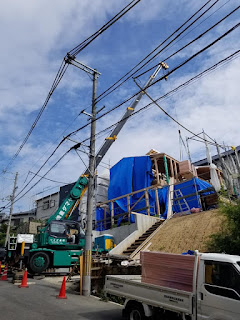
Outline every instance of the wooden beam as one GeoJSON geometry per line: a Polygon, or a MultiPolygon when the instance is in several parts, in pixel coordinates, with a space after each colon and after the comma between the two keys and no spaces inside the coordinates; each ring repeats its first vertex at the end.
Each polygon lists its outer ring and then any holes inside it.
{"type": "Polygon", "coordinates": [[[149,197],[148,192],[149,191],[145,190],[145,198],[147,210],[148,217],[150,214],[149,201],[149,197]]]}
{"type": "Polygon", "coordinates": [[[157,210],[157,214],[160,218],[161,211],[160,213],[160,207],[158,193],[158,189],[156,186],[155,191],[155,198],[157,210]]]}
{"type": "Polygon", "coordinates": [[[140,203],[140,200],[145,196],[144,192],[143,194],[133,205],[130,209],[131,212],[132,210],[136,205],[139,201],[140,203]]]}
{"type": "Polygon", "coordinates": [[[154,184],[153,186],[148,187],[132,192],[128,194],[123,195],[112,199],[105,202],[104,202],[97,204],[97,207],[100,207],[105,204],[109,204],[110,202],[118,200],[124,198],[128,197],[126,196],[128,195],[132,196],[132,195],[143,192],[146,190],[151,190],[155,188],[154,184]]]}
{"type": "Polygon", "coordinates": [[[130,197],[131,196],[127,195],[127,203],[128,217],[128,222],[130,222],[131,211],[130,204],[130,197]]]}
{"type": "Polygon", "coordinates": [[[156,159],[154,159],[155,168],[156,172],[157,182],[158,186],[160,183],[159,174],[158,167],[158,163],[156,159]]]}
{"type": "Polygon", "coordinates": [[[178,174],[176,161],[174,161],[175,177],[176,181],[178,181],[178,174]]]}
{"type": "Polygon", "coordinates": [[[173,161],[174,160],[170,159],[170,165],[171,175],[174,179],[174,174],[173,165],[173,161]]]}

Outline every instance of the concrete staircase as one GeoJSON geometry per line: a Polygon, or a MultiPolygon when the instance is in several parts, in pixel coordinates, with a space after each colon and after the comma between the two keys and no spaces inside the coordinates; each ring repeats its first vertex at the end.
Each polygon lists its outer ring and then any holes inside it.
{"type": "Polygon", "coordinates": [[[146,240],[160,225],[164,222],[162,221],[158,221],[153,225],[144,233],[130,246],[121,254],[128,256],[129,256],[146,240]]]}

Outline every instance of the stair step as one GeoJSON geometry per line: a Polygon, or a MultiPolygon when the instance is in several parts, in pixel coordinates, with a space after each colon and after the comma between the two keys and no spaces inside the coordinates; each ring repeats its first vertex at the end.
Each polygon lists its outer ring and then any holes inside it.
{"type": "Polygon", "coordinates": [[[131,246],[130,250],[131,249],[135,249],[139,247],[139,245],[134,245],[136,246],[131,246]]]}
{"type": "Polygon", "coordinates": [[[135,244],[140,244],[144,241],[140,240],[138,240],[133,243],[135,244]]]}
{"type": "Polygon", "coordinates": [[[133,250],[129,250],[131,251],[126,251],[122,252],[126,255],[129,255],[135,251],[133,250]]]}

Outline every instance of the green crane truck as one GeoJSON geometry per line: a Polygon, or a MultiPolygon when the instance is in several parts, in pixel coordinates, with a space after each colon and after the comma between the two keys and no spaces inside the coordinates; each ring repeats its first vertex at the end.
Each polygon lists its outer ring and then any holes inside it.
{"type": "MultiPolygon", "coordinates": [[[[75,206],[81,199],[87,187],[88,180],[85,176],[81,176],[74,185],[69,194],[55,213],[49,218],[44,227],[39,228],[34,240],[32,244],[25,241],[25,247],[23,259],[24,264],[34,273],[41,273],[49,268],[72,267],[77,262],[81,254],[85,244],[85,234],[81,227],[79,222],[70,220],[70,213],[75,206]]],[[[21,256],[21,243],[18,243],[16,236],[15,241],[10,237],[8,249],[8,260],[17,262],[21,256]]]]}

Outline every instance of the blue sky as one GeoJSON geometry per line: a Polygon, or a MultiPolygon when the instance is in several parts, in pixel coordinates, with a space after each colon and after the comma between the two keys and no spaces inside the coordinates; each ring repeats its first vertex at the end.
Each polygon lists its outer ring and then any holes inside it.
{"type": "MultiPolygon", "coordinates": [[[[91,1],[43,0],[32,1],[28,0],[8,2],[1,0],[0,25],[1,52],[0,85],[1,94],[0,111],[0,170],[4,169],[21,144],[45,99],[62,60],[66,53],[103,25],[130,1],[113,1],[95,0],[91,1]]],[[[205,1],[182,0],[176,1],[142,0],[137,6],[79,54],[76,59],[100,71],[97,87],[98,95],[134,66],[196,11],[205,1]]],[[[91,104],[92,83],[88,76],[77,68],[69,66],[64,78],[53,95],[44,113],[27,143],[6,174],[0,176],[0,199],[5,199],[11,192],[15,171],[19,172],[19,191],[32,176],[30,172],[36,172],[64,135],[87,123],[87,116],[81,115],[73,122],[80,111],[91,104]]],[[[162,106],[187,127],[197,133],[203,129],[220,143],[224,140],[227,145],[239,145],[239,75],[240,59],[238,58],[171,97],[161,102],[162,106]]],[[[161,113],[155,106],[132,118],[126,125],[104,160],[112,165],[125,156],[144,155],[152,148],[179,159],[178,126],[161,113]]],[[[170,76],[168,81],[161,81],[148,91],[155,99],[238,49],[240,34],[237,29],[213,47],[170,76]]],[[[240,4],[237,0],[219,0],[208,13],[195,24],[196,28],[192,30],[151,63],[149,68],[197,36],[240,4]]],[[[239,21],[239,10],[205,36],[167,62],[170,70],[229,29],[239,21]]],[[[84,169],[84,165],[76,154],[71,152],[48,174],[48,178],[63,182],[71,182],[77,179],[84,169]]],[[[58,189],[60,184],[42,180],[28,195],[15,204],[15,211],[31,208],[36,197],[58,189]]],[[[133,94],[138,89],[131,78],[120,88],[99,103],[99,108],[105,105],[108,110],[133,94]]],[[[97,122],[97,132],[120,119],[127,105],[125,105],[97,122]]],[[[52,159],[39,174],[44,174],[72,144],[70,141],[64,143],[52,159]]],[[[205,156],[203,144],[191,142],[192,157],[196,160],[205,156]]],[[[71,138],[80,141],[89,136],[89,127],[71,138]]],[[[97,139],[97,148],[101,145],[107,134],[97,139]]],[[[150,73],[140,78],[141,84],[145,83],[150,73]]],[[[139,107],[149,102],[148,98],[144,97],[139,107]]],[[[183,138],[190,135],[182,129],[183,138]]],[[[87,157],[82,153],[83,160],[87,163],[87,157]]],[[[0,206],[6,204],[5,200],[0,202],[0,206]]],[[[100,166],[99,172],[106,170],[100,166]]]]}

